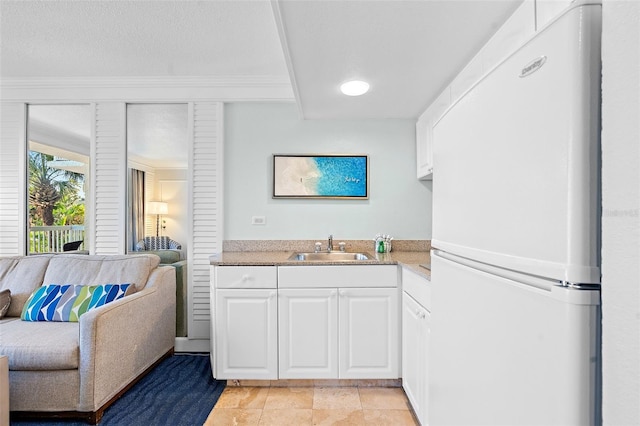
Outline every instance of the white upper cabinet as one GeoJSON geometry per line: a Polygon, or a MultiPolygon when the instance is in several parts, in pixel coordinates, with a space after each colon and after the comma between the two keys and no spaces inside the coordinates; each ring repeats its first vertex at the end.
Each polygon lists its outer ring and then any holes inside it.
{"type": "Polygon", "coordinates": [[[557,16],[566,8],[571,4],[573,0],[536,0],[536,31],[538,31],[551,21],[557,16]]]}
{"type": "Polygon", "coordinates": [[[501,27],[487,43],[483,48],[481,52],[483,67],[483,74],[487,73],[526,42],[536,32],[536,18],[535,20],[536,9],[534,0],[525,0],[522,4],[501,27]]]}
{"type": "Polygon", "coordinates": [[[418,120],[416,123],[416,138],[417,178],[423,180],[431,179],[433,169],[432,164],[432,146],[429,139],[429,135],[432,125],[425,112],[418,120]]]}
{"type": "Polygon", "coordinates": [[[480,52],[464,67],[450,84],[451,96],[452,102],[458,99],[477,82],[478,82],[483,75],[483,69],[482,52],[480,52]]]}
{"type": "Polygon", "coordinates": [[[481,79],[485,74],[496,66],[530,38],[536,32],[536,11],[538,15],[538,28],[540,28],[541,13],[543,18],[549,20],[567,5],[571,0],[536,0],[525,0],[522,4],[460,72],[418,119],[416,125],[416,144],[417,178],[421,180],[431,180],[434,172],[433,151],[434,141],[433,127],[450,106],[454,103],[481,79]],[[562,8],[559,3],[563,3],[562,8]]]}
{"type": "Polygon", "coordinates": [[[433,171],[433,126],[450,105],[451,101],[450,89],[448,86],[420,117],[416,124],[416,143],[417,165],[417,178],[423,180],[431,180],[433,171]]]}

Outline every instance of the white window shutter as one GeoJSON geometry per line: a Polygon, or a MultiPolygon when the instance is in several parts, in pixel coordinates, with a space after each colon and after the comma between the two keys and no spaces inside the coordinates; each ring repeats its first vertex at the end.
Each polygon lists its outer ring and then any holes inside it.
{"type": "Polygon", "coordinates": [[[24,220],[26,209],[26,133],[25,127],[26,117],[26,104],[16,102],[3,102],[0,106],[0,236],[0,256],[19,255],[25,255],[26,231],[24,220]]]}
{"type": "Polygon", "coordinates": [[[223,148],[222,136],[223,122],[223,104],[219,102],[197,102],[190,104],[191,130],[189,182],[191,190],[192,219],[190,233],[192,237],[192,243],[189,248],[192,268],[188,281],[190,286],[188,338],[206,339],[210,337],[210,302],[209,256],[222,251],[222,192],[223,184],[222,180],[223,148]]]}
{"type": "Polygon", "coordinates": [[[91,154],[92,194],[94,201],[93,223],[95,227],[94,239],[91,243],[91,252],[97,254],[123,254],[126,242],[126,168],[127,163],[126,148],[126,104],[119,102],[102,102],[95,105],[95,136],[92,141],[92,150],[91,154]]]}

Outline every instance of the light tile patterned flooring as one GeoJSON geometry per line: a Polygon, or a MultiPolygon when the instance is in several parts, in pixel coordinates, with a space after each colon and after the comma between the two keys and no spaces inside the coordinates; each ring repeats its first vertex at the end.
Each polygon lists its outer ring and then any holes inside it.
{"type": "Polygon", "coordinates": [[[358,387],[233,387],[227,386],[206,421],[204,426],[253,425],[263,426],[272,425],[282,426],[327,425],[339,425],[343,426],[370,425],[414,426],[418,425],[413,416],[402,388],[358,387]]]}

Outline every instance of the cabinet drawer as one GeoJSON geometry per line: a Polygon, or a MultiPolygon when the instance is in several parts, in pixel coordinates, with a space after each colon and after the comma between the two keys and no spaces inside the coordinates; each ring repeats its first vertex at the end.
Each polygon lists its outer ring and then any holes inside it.
{"type": "Polygon", "coordinates": [[[279,288],[334,288],[341,287],[346,288],[369,287],[398,287],[398,265],[323,265],[321,266],[278,266],[278,282],[279,288]]]}
{"type": "Polygon", "coordinates": [[[214,268],[214,284],[216,288],[242,288],[246,289],[257,288],[277,288],[277,268],[273,266],[218,266],[214,268]]]}
{"type": "Polygon", "coordinates": [[[431,310],[431,282],[427,279],[421,276],[407,268],[402,268],[402,286],[403,290],[416,300],[416,301],[430,312],[431,310]]]}

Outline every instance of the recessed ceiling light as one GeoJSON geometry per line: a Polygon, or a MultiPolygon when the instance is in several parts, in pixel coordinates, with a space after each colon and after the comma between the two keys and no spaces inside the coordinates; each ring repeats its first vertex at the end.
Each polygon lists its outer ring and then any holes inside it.
{"type": "Polygon", "coordinates": [[[341,85],[340,89],[343,94],[350,96],[358,96],[362,95],[368,91],[370,86],[367,82],[361,81],[353,80],[355,81],[350,81],[345,83],[341,85]]]}

